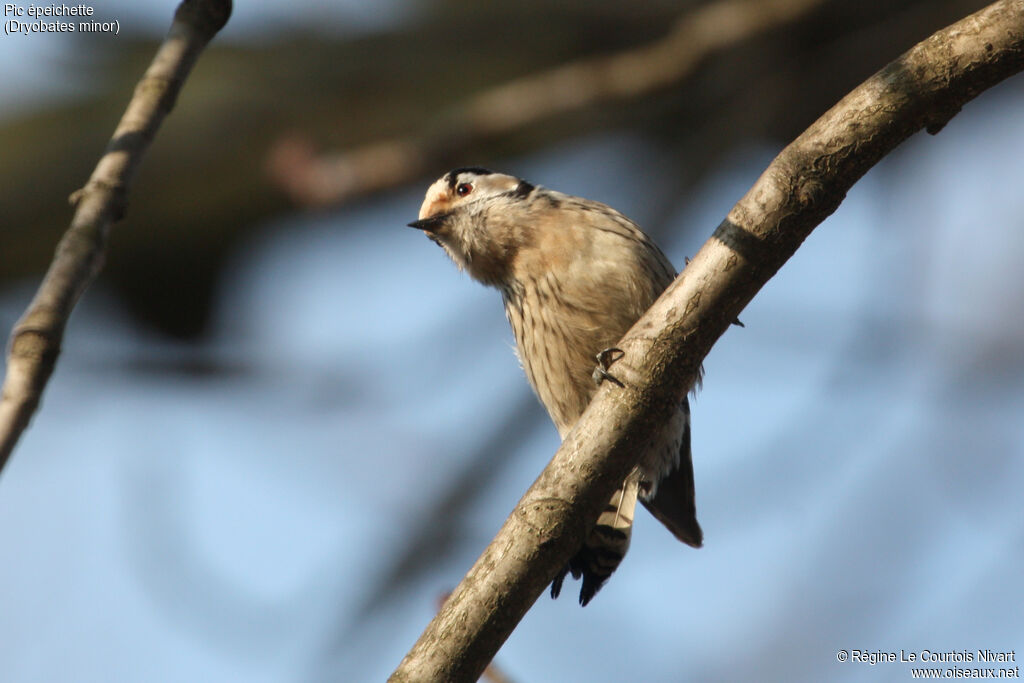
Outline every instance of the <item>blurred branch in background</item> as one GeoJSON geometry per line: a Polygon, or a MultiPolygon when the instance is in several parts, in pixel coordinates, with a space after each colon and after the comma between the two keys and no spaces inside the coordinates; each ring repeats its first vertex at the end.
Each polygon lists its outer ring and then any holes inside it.
{"type": "Polygon", "coordinates": [[[402,589],[413,579],[451,557],[451,552],[457,545],[457,538],[465,533],[455,521],[465,519],[466,508],[473,505],[477,496],[488,489],[488,484],[512,457],[519,446],[523,426],[540,413],[534,394],[522,391],[515,401],[506,403],[502,420],[495,424],[478,448],[466,457],[466,463],[461,471],[448,474],[443,492],[432,500],[429,506],[407,530],[405,541],[390,559],[389,565],[378,573],[378,580],[366,589],[363,602],[351,617],[351,628],[359,623],[375,610],[379,610],[386,599],[402,589]]]}
{"type": "Polygon", "coordinates": [[[822,4],[825,0],[718,0],[685,13],[666,36],[652,43],[613,54],[577,60],[533,75],[519,78],[475,94],[443,113],[436,123],[419,134],[369,144],[341,154],[317,156],[304,138],[290,137],[279,142],[268,155],[267,168],[270,179],[296,202],[305,205],[325,205],[343,202],[369,193],[397,187],[428,173],[453,165],[467,149],[484,141],[537,125],[554,116],[616,100],[625,100],[647,95],[676,84],[692,74],[707,57],[742,42],[759,33],[789,23],[822,4]]]}
{"type": "Polygon", "coordinates": [[[124,216],[128,187],[140,165],[143,156],[163,120],[173,107],[178,93],[204,47],[226,23],[231,13],[231,0],[184,0],[178,8],[168,34],[138,86],[105,151],[85,186],[72,195],[71,200],[76,208],[71,224],[58,245],[53,261],[28,309],[12,330],[0,405],[0,470],[4,465],[39,404],[42,393],[57,361],[66,323],[78,299],[102,268],[110,226],[124,216]]]}
{"type": "MultiPolygon", "coordinates": [[[[136,179],[127,224],[146,228],[122,231],[110,244],[102,279],[143,326],[174,338],[194,340],[209,331],[211,305],[227,261],[252,234],[293,209],[283,193],[270,190],[264,169],[268,152],[286,131],[299,131],[308,149],[356,150],[371,141],[416,140],[449,124],[433,114],[509,83],[524,82],[570,65],[601,61],[659,44],[674,24],[722,0],[631,3],[575,0],[461,4],[439,0],[420,0],[415,17],[370,33],[328,32],[299,22],[270,39],[218,41],[203,54],[203,68],[194,74],[149,152],[145,171],[136,179]]],[[[984,6],[984,0],[893,0],[863,3],[825,0],[777,24],[709,52],[692,64],[683,85],[553,113],[537,123],[486,138],[469,138],[417,177],[432,178],[453,166],[513,164],[527,153],[608,132],[640,136],[678,159],[673,182],[680,197],[724,159],[753,144],[782,145],[884,62],[936,30],[984,6]]],[[[91,171],[120,105],[153,54],[158,42],[139,34],[78,46],[74,60],[60,65],[69,80],[86,85],[73,95],[0,119],[0,201],[7,224],[0,261],[0,282],[36,281],[68,221],[66,208],[45,198],[72,191],[91,171]]]]}
{"type": "Polygon", "coordinates": [[[551,461],[390,678],[394,681],[475,681],[533,603],[581,543],[589,524],[635,462],[636,449],[687,389],[712,345],[753,297],[799,247],[814,228],[839,207],[850,188],[884,156],[921,128],[935,134],[968,102],[989,87],[1024,69],[1024,0],[1001,0],[928,38],[882,69],[829,110],[782,152],[734,208],[690,264],[618,345],[626,353],[613,372],[625,384],[620,388],[606,381],[551,461]]]}

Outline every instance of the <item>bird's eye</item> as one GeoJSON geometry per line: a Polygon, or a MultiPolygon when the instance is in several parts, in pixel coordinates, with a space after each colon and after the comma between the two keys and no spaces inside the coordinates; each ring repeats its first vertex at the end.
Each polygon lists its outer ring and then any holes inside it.
{"type": "Polygon", "coordinates": [[[461,197],[468,195],[472,191],[473,187],[472,183],[460,183],[456,188],[456,194],[461,197]]]}

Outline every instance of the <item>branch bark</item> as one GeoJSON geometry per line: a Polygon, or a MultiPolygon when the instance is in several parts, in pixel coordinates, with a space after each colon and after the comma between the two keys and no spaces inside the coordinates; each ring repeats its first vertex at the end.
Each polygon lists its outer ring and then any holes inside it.
{"type": "Polygon", "coordinates": [[[56,363],[66,323],[78,299],[102,268],[110,227],[124,216],[128,187],[161,123],[171,110],[188,74],[205,46],[227,22],[232,8],[231,0],[184,0],[177,9],[168,34],[138,85],[106,149],[85,186],[70,196],[75,212],[71,223],[58,245],[53,260],[37,292],[25,313],[12,329],[0,404],[0,471],[38,406],[43,391],[56,363]]]}
{"type": "Polygon", "coordinates": [[[475,681],[528,609],[579,545],[613,489],[622,481],[648,436],[689,388],[704,357],[745,306],[820,222],[837,209],[849,188],[886,154],[922,127],[934,134],[967,102],[992,85],[1024,69],[1024,0],[1001,0],[924,40],[851,92],[780,153],[671,286],[619,344],[626,354],[612,370],[624,387],[606,381],[549,464],[519,502],[499,532],[392,675],[391,681],[475,681]]]}
{"type": "Polygon", "coordinates": [[[675,84],[692,74],[707,57],[758,34],[793,21],[823,4],[824,0],[718,0],[684,14],[663,38],[646,45],[605,56],[579,60],[497,86],[474,96],[443,113],[436,125],[422,134],[377,142],[338,154],[317,156],[304,141],[293,139],[280,141],[268,156],[267,167],[270,178],[298,204],[317,206],[342,202],[369,193],[400,186],[458,156],[460,151],[479,140],[492,139],[526,128],[554,116],[616,100],[636,98],[675,84]]]}

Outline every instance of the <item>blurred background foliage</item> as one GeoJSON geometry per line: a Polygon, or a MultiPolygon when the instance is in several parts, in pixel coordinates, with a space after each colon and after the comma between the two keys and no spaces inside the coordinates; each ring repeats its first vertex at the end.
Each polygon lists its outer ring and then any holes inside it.
{"type": "MultiPolygon", "coordinates": [[[[660,38],[680,14],[703,3],[573,1],[509,3],[415,3],[413,17],[385,31],[340,36],[297,13],[292,25],[256,40],[213,42],[156,140],[136,184],[126,220],[116,228],[104,276],[143,323],[177,339],[200,336],[208,323],[212,293],[228,251],[263,221],[293,209],[284,194],[267,180],[268,154],[282,138],[297,135],[318,149],[339,150],[423,131],[461,99],[504,81],[588,56],[603,55],[660,38]]],[[[623,101],[587,107],[545,119],[496,139],[475,139],[470,130],[464,147],[421,179],[425,181],[461,158],[487,164],[564,140],[608,130],[630,130],[677,154],[676,189],[682,195],[720,161],[753,140],[787,142],[855,85],[920,39],[986,3],[966,0],[895,0],[886,2],[821,2],[805,15],[706,58],[686,82],[623,101]]],[[[84,183],[155,48],[155,37],[132,36],[128,25],[124,36],[79,38],[62,68],[77,94],[0,120],[0,199],[5,221],[4,253],[0,258],[0,282],[41,273],[71,215],[64,198],[84,183]]]]}

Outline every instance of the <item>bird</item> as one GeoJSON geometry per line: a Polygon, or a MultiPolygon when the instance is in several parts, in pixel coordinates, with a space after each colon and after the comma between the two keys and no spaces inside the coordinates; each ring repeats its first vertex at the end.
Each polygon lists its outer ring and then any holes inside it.
{"type": "MultiPolygon", "coordinates": [[[[558,192],[516,177],[479,167],[461,167],[447,172],[428,188],[417,219],[410,223],[443,249],[458,268],[479,282],[499,290],[516,343],[517,354],[528,381],[563,439],[584,411],[603,378],[616,379],[608,370],[621,352],[614,346],[676,277],[676,270],[654,241],[622,213],[602,203],[558,192]]],[[[582,580],[578,602],[585,607],[621,563],[629,547],[637,499],[680,541],[699,549],[704,537],[696,516],[689,401],[685,394],[617,491],[612,496],[579,549],[551,582],[551,596],[557,599],[567,574],[582,580]]]]}

